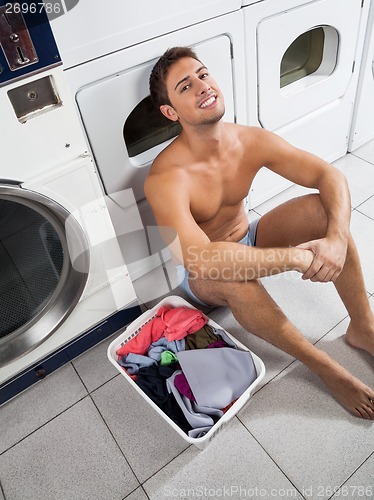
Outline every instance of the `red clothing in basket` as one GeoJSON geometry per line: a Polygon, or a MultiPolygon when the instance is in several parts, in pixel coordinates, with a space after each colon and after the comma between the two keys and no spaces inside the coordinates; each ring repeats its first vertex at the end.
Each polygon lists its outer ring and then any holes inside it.
{"type": "Polygon", "coordinates": [[[207,323],[207,319],[201,311],[189,308],[183,306],[174,308],[170,306],[162,306],[157,312],[155,317],[143,326],[137,336],[132,339],[116,351],[119,358],[130,353],[145,355],[151,343],[155,342],[163,336],[169,341],[176,340],[180,340],[189,334],[195,333],[207,323]]]}

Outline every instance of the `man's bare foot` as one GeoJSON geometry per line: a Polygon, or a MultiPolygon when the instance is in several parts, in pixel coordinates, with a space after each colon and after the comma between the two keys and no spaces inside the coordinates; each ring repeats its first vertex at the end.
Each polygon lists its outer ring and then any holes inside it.
{"type": "Polygon", "coordinates": [[[365,350],[374,356],[374,330],[360,329],[354,327],[351,322],[347,330],[346,335],[346,339],[349,344],[357,348],[365,350]]]}
{"type": "Polygon", "coordinates": [[[347,409],[356,416],[366,419],[374,420],[374,391],[367,386],[351,374],[335,361],[331,360],[331,364],[329,368],[323,371],[323,373],[319,373],[320,377],[329,388],[336,399],[347,409]]]}

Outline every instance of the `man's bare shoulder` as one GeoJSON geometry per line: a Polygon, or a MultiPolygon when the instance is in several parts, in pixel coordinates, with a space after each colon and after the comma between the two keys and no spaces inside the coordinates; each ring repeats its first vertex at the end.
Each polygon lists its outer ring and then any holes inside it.
{"type": "Polygon", "coordinates": [[[267,138],[269,133],[260,127],[228,123],[227,126],[227,130],[237,135],[240,139],[248,141],[262,140],[267,138]]]}
{"type": "Polygon", "coordinates": [[[150,168],[148,173],[147,178],[172,173],[177,176],[182,175],[184,165],[191,160],[190,159],[187,151],[185,151],[178,143],[176,139],[157,155],[152,164],[150,168]]]}
{"type": "Polygon", "coordinates": [[[188,175],[183,167],[183,163],[180,156],[170,144],[156,157],[151,166],[145,180],[144,187],[146,197],[149,199],[153,197],[157,197],[162,193],[168,197],[178,189],[183,186],[184,189],[179,191],[179,193],[185,192],[185,189],[188,182],[188,175]]]}
{"type": "Polygon", "coordinates": [[[235,144],[235,140],[237,140],[241,147],[244,147],[245,153],[253,152],[256,147],[261,144],[265,144],[267,141],[271,140],[272,133],[261,128],[260,127],[243,125],[237,124],[227,123],[226,126],[227,135],[230,136],[232,144],[235,144]]]}
{"type": "Polygon", "coordinates": [[[157,175],[176,169],[182,166],[184,156],[181,152],[181,149],[174,141],[158,154],[154,160],[149,170],[148,176],[157,175]]]}
{"type": "Polygon", "coordinates": [[[243,157],[247,159],[248,165],[252,164],[258,166],[266,165],[277,159],[283,150],[290,155],[295,148],[293,148],[278,135],[273,132],[267,130],[260,127],[250,126],[240,126],[237,129],[237,134],[244,151],[243,157]]]}

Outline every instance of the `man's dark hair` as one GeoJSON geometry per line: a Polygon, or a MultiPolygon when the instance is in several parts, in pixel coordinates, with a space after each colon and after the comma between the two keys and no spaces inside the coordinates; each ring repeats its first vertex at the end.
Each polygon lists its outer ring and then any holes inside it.
{"type": "Polygon", "coordinates": [[[174,47],[169,49],[162,55],[153,68],[149,80],[149,87],[152,100],[157,107],[166,104],[171,105],[171,103],[167,91],[165,81],[170,67],[181,58],[188,57],[195,59],[200,62],[195,52],[190,47],[174,47]]]}

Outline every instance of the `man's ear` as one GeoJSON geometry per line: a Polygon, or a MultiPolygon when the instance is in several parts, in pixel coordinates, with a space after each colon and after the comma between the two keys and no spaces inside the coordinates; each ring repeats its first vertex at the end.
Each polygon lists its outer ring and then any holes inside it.
{"type": "Polygon", "coordinates": [[[160,108],[161,113],[167,118],[172,121],[176,122],[179,118],[176,112],[172,106],[168,105],[161,105],[160,108]]]}

